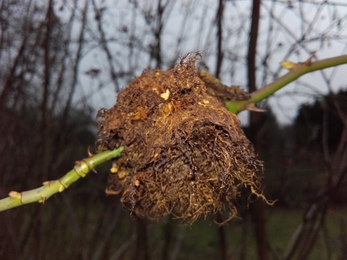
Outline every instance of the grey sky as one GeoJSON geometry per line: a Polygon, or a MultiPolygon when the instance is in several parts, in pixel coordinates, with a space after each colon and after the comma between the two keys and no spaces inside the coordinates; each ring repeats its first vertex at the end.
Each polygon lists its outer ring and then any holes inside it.
{"type": "MultiPolygon", "coordinates": [[[[153,31],[158,22],[156,18],[156,1],[109,1],[95,1],[95,7],[90,3],[87,31],[88,43],[84,49],[84,57],[82,61],[79,82],[81,86],[80,91],[75,97],[76,102],[84,97],[90,96],[89,101],[96,108],[113,106],[115,99],[115,83],[110,76],[110,67],[104,50],[98,41],[100,37],[94,8],[102,11],[101,21],[107,43],[112,55],[114,69],[129,74],[116,82],[123,88],[132,77],[140,74],[142,70],[156,65],[149,55],[149,46],[155,41],[153,31]],[[84,73],[93,68],[101,70],[97,78],[92,79],[84,73]],[[133,47],[129,47],[132,40],[133,47]]],[[[286,59],[296,62],[303,61],[308,58],[311,52],[316,51],[316,57],[321,59],[346,53],[347,2],[343,1],[326,1],[330,3],[323,5],[321,1],[262,1],[257,60],[257,83],[259,87],[272,82],[275,78],[287,72],[278,64],[286,59]]],[[[200,51],[203,55],[203,60],[209,68],[210,72],[215,73],[216,45],[216,28],[215,19],[218,1],[194,1],[180,0],[170,2],[164,12],[162,21],[163,25],[161,37],[161,54],[163,58],[162,68],[166,69],[178,61],[179,56],[191,51],[200,51]]],[[[251,1],[226,1],[223,24],[223,51],[224,57],[221,76],[222,82],[229,85],[234,84],[246,88],[246,61],[251,1]]],[[[346,85],[344,81],[347,65],[333,69],[329,69],[307,75],[281,90],[268,100],[281,123],[289,123],[295,115],[299,104],[312,101],[314,97],[327,93],[329,89],[335,91],[346,85]]],[[[64,11],[59,14],[67,19],[69,11],[67,1],[64,11]]],[[[244,123],[247,119],[243,112],[240,116],[244,123]]]]}

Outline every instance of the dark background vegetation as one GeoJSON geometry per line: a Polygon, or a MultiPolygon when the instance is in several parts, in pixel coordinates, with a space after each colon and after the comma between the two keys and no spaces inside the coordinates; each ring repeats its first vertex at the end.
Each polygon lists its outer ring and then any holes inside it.
{"type": "MultiPolygon", "coordinates": [[[[297,57],[306,57],[318,46],[333,45],[345,40],[346,6],[343,2],[323,1],[203,1],[128,1],[36,1],[2,0],[0,6],[0,195],[5,198],[10,190],[22,191],[38,187],[44,180],[57,179],[72,168],[76,160],[86,157],[88,146],[93,150],[96,131],[95,113],[97,108],[113,104],[106,102],[107,96],[113,96],[132,78],[148,67],[167,68],[174,65],[182,54],[188,51],[202,50],[204,58],[202,64],[223,81],[229,81],[242,70],[244,87],[251,91],[275,79],[281,71],[275,60],[297,57]],[[300,16],[300,34],[294,35],[291,20],[281,20],[288,12],[300,16]],[[169,16],[176,12],[183,14],[175,20],[177,32],[170,32],[169,16]],[[112,9],[122,9],[131,18],[128,22],[123,16],[112,16],[112,9]],[[240,21],[233,27],[229,12],[240,13],[232,19],[240,21]],[[318,30],[323,15],[328,29],[318,30]],[[200,11],[214,13],[211,17],[196,14],[200,11]],[[196,45],[187,43],[189,39],[196,39],[196,45]]],[[[346,259],[347,237],[346,205],[347,141],[347,89],[343,79],[336,83],[335,74],[320,73],[321,82],[310,85],[299,80],[297,85],[306,91],[300,93],[296,87],[289,95],[309,95],[309,103],[301,104],[291,124],[281,125],[273,107],[266,101],[259,105],[267,109],[267,113],[251,114],[244,130],[254,144],[260,158],[265,162],[263,188],[268,198],[278,200],[274,206],[267,206],[260,200],[250,204],[246,202],[247,192],[239,201],[239,217],[221,228],[212,222],[222,216],[211,216],[206,220],[199,220],[189,228],[168,217],[158,222],[132,219],[122,208],[116,196],[107,197],[104,193],[109,165],[98,167],[98,174],[90,174],[63,193],[53,197],[43,205],[31,204],[0,213],[0,259],[233,259],[346,259]]]]}

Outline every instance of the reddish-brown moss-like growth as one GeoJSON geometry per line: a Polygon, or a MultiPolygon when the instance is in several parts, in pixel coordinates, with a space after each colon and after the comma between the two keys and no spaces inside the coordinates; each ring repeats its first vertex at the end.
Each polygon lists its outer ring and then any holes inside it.
{"type": "Polygon", "coordinates": [[[114,160],[106,190],[106,194],[120,194],[122,203],[139,217],[159,218],[170,213],[191,223],[200,216],[228,210],[230,220],[236,213],[235,201],[241,186],[248,187],[252,193],[258,195],[259,182],[256,174],[260,165],[254,154],[253,147],[242,131],[237,116],[227,111],[223,104],[215,97],[208,94],[204,81],[199,78],[195,70],[195,57],[187,56],[175,67],[166,71],[154,70],[145,70],[141,76],[134,79],[118,96],[117,103],[109,110],[105,109],[99,110],[99,139],[97,143],[100,150],[110,149],[123,145],[125,149],[120,157],[114,160]]]}

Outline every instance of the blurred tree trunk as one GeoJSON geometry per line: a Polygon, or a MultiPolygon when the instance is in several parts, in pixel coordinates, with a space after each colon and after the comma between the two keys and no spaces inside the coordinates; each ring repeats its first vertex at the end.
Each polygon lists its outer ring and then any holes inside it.
{"type": "MultiPolygon", "coordinates": [[[[216,66],[216,70],[215,75],[218,79],[220,76],[223,59],[223,48],[222,44],[223,40],[223,20],[224,4],[225,0],[219,0],[215,21],[216,21],[217,29],[217,35],[216,33],[217,41],[217,49],[216,66]]],[[[228,253],[227,246],[227,240],[226,235],[225,226],[221,226],[218,228],[219,246],[219,250],[220,250],[219,254],[221,258],[219,259],[226,260],[227,258],[228,253]]],[[[223,222],[221,213],[217,213],[216,219],[218,223],[222,223],[223,222]]]]}
{"type": "Polygon", "coordinates": [[[164,260],[170,259],[169,258],[169,253],[170,245],[172,240],[172,236],[173,228],[172,220],[173,219],[169,218],[165,226],[164,227],[164,236],[163,234],[164,243],[162,251],[162,255],[161,259],[164,260]]]}
{"type": "MultiPolygon", "coordinates": [[[[256,84],[256,53],[258,33],[260,13],[260,0],[253,0],[252,16],[249,41],[247,61],[248,61],[248,89],[249,93],[253,92],[257,89],[256,84]]],[[[267,246],[267,238],[265,222],[264,215],[264,202],[259,199],[254,202],[250,204],[250,212],[252,216],[253,225],[255,238],[257,244],[258,260],[264,260],[268,259],[267,246]]],[[[250,123],[249,127],[250,131],[250,140],[253,144],[256,151],[258,146],[257,137],[260,130],[261,124],[261,119],[262,115],[258,113],[252,112],[250,114],[250,123]]]]}
{"type": "MultiPolygon", "coordinates": [[[[218,229],[219,244],[220,252],[219,251],[220,259],[223,260],[227,260],[228,253],[227,246],[227,241],[225,231],[225,226],[220,226],[218,229]]],[[[218,212],[216,218],[218,223],[222,223],[223,221],[222,215],[219,213],[218,212]]]]}
{"type": "Polygon", "coordinates": [[[217,11],[216,19],[217,27],[217,51],[216,70],[215,75],[218,79],[220,77],[221,67],[222,67],[223,55],[223,48],[222,44],[223,40],[223,16],[224,6],[224,2],[223,0],[219,0],[219,5],[217,11]]]}
{"type": "Polygon", "coordinates": [[[139,218],[138,217],[136,221],[137,227],[137,234],[136,249],[134,257],[134,260],[150,260],[148,246],[147,227],[145,219],[139,218]]]}

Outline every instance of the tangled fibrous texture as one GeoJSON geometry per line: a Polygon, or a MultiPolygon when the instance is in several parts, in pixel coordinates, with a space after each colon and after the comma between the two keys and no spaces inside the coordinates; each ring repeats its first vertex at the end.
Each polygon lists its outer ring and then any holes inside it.
{"type": "Polygon", "coordinates": [[[106,194],[120,194],[122,204],[137,216],[157,219],[170,213],[190,223],[194,222],[201,215],[206,216],[211,213],[228,211],[227,221],[236,215],[235,201],[242,186],[247,187],[254,195],[261,196],[257,173],[262,164],[256,158],[251,144],[242,131],[237,116],[227,111],[223,104],[215,97],[208,94],[204,81],[199,77],[195,70],[196,55],[190,54],[181,60],[180,64],[166,71],[154,70],[147,70],[130,82],[124,90],[118,94],[117,103],[110,109],[101,109],[98,114],[99,122],[99,138],[97,142],[99,150],[111,149],[121,146],[125,147],[121,156],[113,161],[106,190],[106,194]]]}

